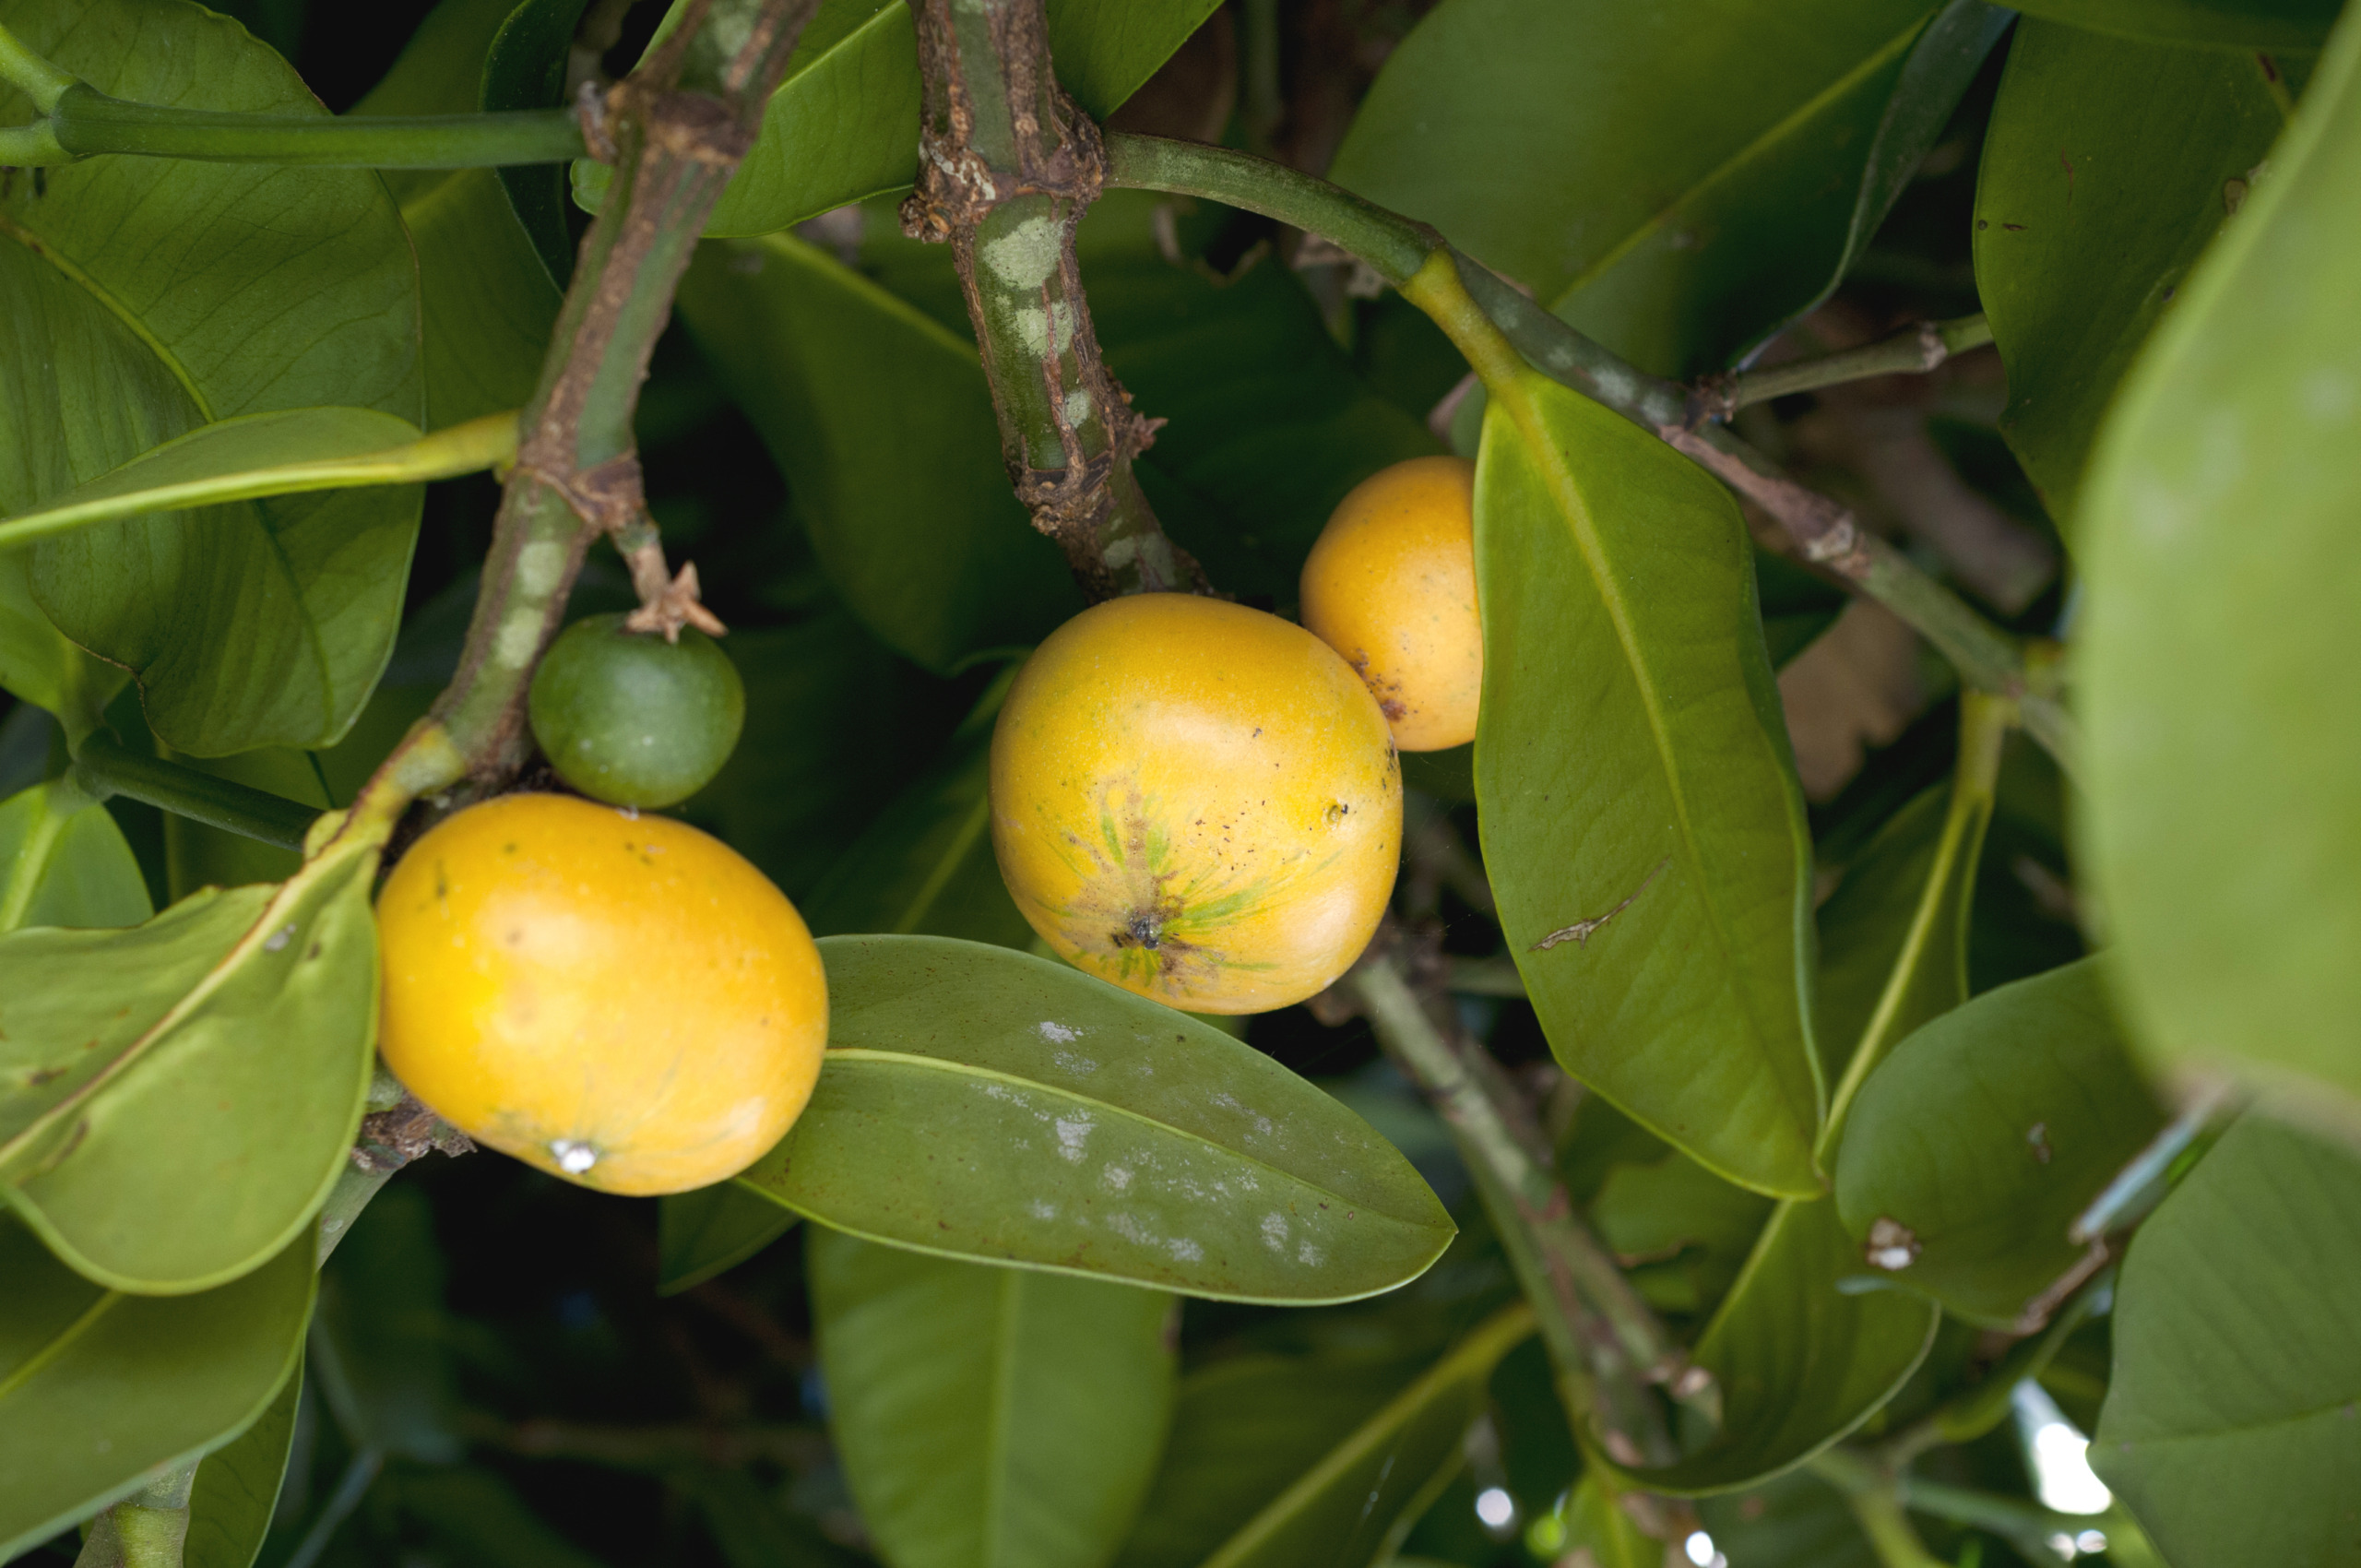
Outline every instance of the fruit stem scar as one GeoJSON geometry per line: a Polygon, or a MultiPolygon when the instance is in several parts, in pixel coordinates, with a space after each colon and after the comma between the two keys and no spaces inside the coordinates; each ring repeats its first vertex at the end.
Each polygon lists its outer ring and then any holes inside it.
{"type": "Polygon", "coordinates": [[[550,1146],[551,1151],[561,1170],[571,1175],[581,1175],[591,1170],[599,1159],[599,1151],[587,1141],[561,1138],[552,1141],[550,1146]]]}
{"type": "Polygon", "coordinates": [[[1579,947],[1586,946],[1587,940],[1619,915],[1631,907],[1669,863],[1669,856],[1656,865],[1632,892],[1615,907],[1600,916],[1579,921],[1551,932],[1530,945],[1527,951],[1541,952],[1571,940],[1579,947]]]}

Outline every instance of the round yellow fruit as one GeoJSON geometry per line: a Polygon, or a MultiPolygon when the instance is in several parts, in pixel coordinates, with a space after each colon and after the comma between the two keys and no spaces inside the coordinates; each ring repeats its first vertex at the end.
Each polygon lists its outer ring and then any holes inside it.
{"type": "Polygon", "coordinates": [[[796,909],[759,871],[725,845],[688,826],[559,795],[521,792],[464,809],[422,835],[395,868],[377,902],[384,983],[380,1048],[387,1065],[421,1101],[474,1139],[580,1184],[626,1195],[677,1192],[718,1182],[744,1168],[782,1137],[812,1095],[828,1030],[825,979],[817,949],[796,909]]]}
{"type": "Polygon", "coordinates": [[[1183,1010],[1235,1015],[1282,1007],[1322,991],[1357,959],[1381,919],[1393,885],[1402,839],[1400,769],[1384,719],[1366,688],[1333,650],[1299,626],[1242,606],[1184,594],[1141,594],[1099,604],[1067,622],[1035,651],[1016,678],[997,720],[991,758],[991,834],[1002,873],[1021,911],[1052,949],[1085,971],[1183,1010]]]}
{"type": "Polygon", "coordinates": [[[1369,684],[1403,751],[1424,752],[1464,744],[1476,736],[1484,654],[1477,604],[1473,522],[1474,464],[1456,457],[1436,456],[1398,462],[1360,483],[1339,504],[1306,561],[1299,584],[1303,624],[1344,657],[1369,684]]]}

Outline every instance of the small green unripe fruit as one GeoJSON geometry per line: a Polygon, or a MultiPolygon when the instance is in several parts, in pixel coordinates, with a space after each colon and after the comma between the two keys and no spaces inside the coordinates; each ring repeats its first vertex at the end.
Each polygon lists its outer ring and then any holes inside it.
{"type": "Polygon", "coordinates": [[[742,683],[731,661],[714,641],[694,629],[683,629],[678,643],[624,630],[624,614],[588,616],[567,628],[551,647],[530,685],[528,711],[534,734],[553,770],[567,785],[597,800],[619,806],[661,807],[692,795],[717,774],[737,743],[745,713],[742,683]]]}

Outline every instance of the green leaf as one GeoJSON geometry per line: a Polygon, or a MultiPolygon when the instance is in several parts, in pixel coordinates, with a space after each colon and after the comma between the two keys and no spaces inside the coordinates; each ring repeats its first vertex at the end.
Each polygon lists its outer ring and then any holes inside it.
{"type": "Polygon", "coordinates": [[[794,1224],[797,1216],[729,1181],[693,1191],[661,1195],[658,1211],[658,1295],[671,1295],[689,1289],[751,1258],[775,1241],[794,1224]]]}
{"type": "Polygon", "coordinates": [[[514,424],[499,422],[423,437],[407,421],[368,409],[321,407],[252,414],[210,423],[172,439],[30,510],[0,519],[0,550],[99,524],[161,511],[333,489],[399,484],[481,470],[514,457],[514,424]]]}
{"type": "Polygon", "coordinates": [[[2361,1489],[2361,1337],[2353,1331],[2353,1301],[2361,1295],[2361,1165],[2349,1151],[2249,1113],[2234,1125],[2137,1232],[2122,1267],[2113,1323],[2114,1376],[2088,1457],[2175,1568],[2243,1568],[2247,1563],[2349,1563],[2361,1547],[2348,1503],[2361,1489]]]}
{"type": "MultiPolygon", "coordinates": [[[[373,172],[117,157],[89,160],[12,184],[0,198],[0,315],[11,335],[0,357],[0,508],[19,515],[202,423],[265,411],[330,404],[369,408],[414,422],[422,417],[417,273],[394,204],[373,172]]],[[[154,730],[178,749],[198,754],[333,740],[357,713],[392,646],[421,501],[415,485],[181,510],[103,524],[34,547],[30,587],[48,618],[74,642],[136,672],[154,730]]],[[[190,108],[325,114],[293,70],[234,23],[177,0],[6,0],[0,18],[27,46],[120,98],[190,108]]],[[[0,113],[16,113],[17,93],[0,90],[0,113]]]]}
{"type": "Polygon", "coordinates": [[[1465,0],[1435,9],[1388,59],[1338,153],[1330,176],[1371,200],[1436,224],[1459,245],[1525,285],[1567,319],[1643,367],[1671,374],[1717,366],[1828,294],[1914,171],[2009,18],[1994,6],[1928,0],[1806,0],[1777,6],[1726,0],[1675,7],[1564,5],[1561,0],[1465,0]]]}
{"type": "Polygon", "coordinates": [[[198,1468],[190,1499],[190,1521],[183,1550],[183,1568],[252,1568],[268,1530],[287,1471],[303,1380],[300,1360],[261,1417],[234,1441],[207,1455],[198,1468]]]}
{"type": "Polygon", "coordinates": [[[1722,1428],[1704,1447],[1670,1467],[1623,1471],[1643,1489],[1674,1495],[1698,1495],[1753,1485],[1801,1463],[1859,1427],[1903,1386],[1930,1347],[1940,1315],[1931,1302],[1883,1289],[1847,1294],[1838,1284],[1864,1273],[1864,1265],[1832,1201],[1784,1202],[1774,1211],[1743,1273],[1694,1348],[1693,1360],[1715,1376],[1725,1403],[1722,1428]]]}
{"type": "MultiPolygon", "coordinates": [[[[750,236],[773,232],[841,206],[909,186],[915,177],[921,94],[909,11],[896,0],[825,0],[801,36],[786,78],[766,109],[760,136],[706,223],[706,235],[750,236]]],[[[1219,0],[1048,0],[1050,41],[1059,79],[1093,118],[1103,119],[1137,89],[1216,8],[1219,0]]],[[[584,160],[573,168],[576,200],[597,211],[612,174],[608,167],[584,160]]],[[[677,23],[682,10],[677,0],[658,37],[677,23]]]]}
{"type": "Polygon", "coordinates": [[[429,1199],[413,1186],[397,1185],[380,1192],[323,1266],[312,1347],[320,1389],[341,1431],[358,1446],[428,1464],[450,1464],[465,1453],[457,1431],[457,1398],[449,1352],[451,1331],[444,1311],[445,1266],[429,1199]]]}
{"type": "Polygon", "coordinates": [[[1387,1562],[1418,1519],[1463,1463],[1467,1429],[1488,1406],[1489,1378],[1499,1360],[1534,1332],[1530,1310],[1520,1301],[1484,1320],[1444,1357],[1336,1443],[1203,1561],[1203,1568],[1367,1568],[1387,1562]]]}
{"type": "Polygon", "coordinates": [[[163,1300],[127,1295],[91,1284],[55,1261],[15,1215],[0,1214],[0,1561],[13,1557],[144,1486],[160,1470],[182,1466],[231,1440],[265,1415],[299,1364],[313,1289],[313,1237],[297,1237],[263,1267],[217,1289],[163,1300]]]}
{"type": "Polygon", "coordinates": [[[821,943],[830,981],[831,1043],[813,1100],[786,1138],[741,1178],[776,1201],[834,1228],[922,1252],[1126,1279],[1217,1299],[1306,1303],[1353,1300],[1414,1279],[1438,1257],[1454,1231],[1436,1197],[1391,1144],[1313,1086],[1216,1028],[1050,961],[1003,948],[935,937],[834,937],[821,943]]]}
{"type": "Polygon", "coordinates": [[[2025,1333],[2038,1324],[2037,1302],[2091,1251],[2067,1236],[2075,1218],[2161,1128],[2165,1118],[2133,1066],[2108,1011],[2095,957],[1987,993],[1917,1029],[1869,1077],[1848,1119],[1836,1165],[1838,1210],[1856,1241],[1868,1240],[1873,1265],[1886,1248],[1914,1249],[1916,1256],[1893,1276],[1972,1324],[2025,1333]],[[1915,1241],[1871,1236],[1880,1219],[1900,1224],[1915,1241]]]}
{"type": "MultiPolygon", "coordinates": [[[[522,0],[495,35],[481,72],[478,103],[485,112],[556,107],[564,103],[573,42],[588,0],[522,0]]],[[[568,169],[556,165],[505,166],[495,172],[513,211],[553,288],[563,291],[571,279],[576,251],[567,220],[571,208],[568,169]]]]}
{"type": "Polygon", "coordinates": [[[1700,1504],[1700,1521],[1723,1556],[1748,1568],[1880,1568],[1880,1559],[1860,1529],[1842,1494],[1823,1479],[1808,1472],[1797,1471],[1778,1477],[1757,1490],[1706,1498],[1700,1504]]]}
{"type": "Polygon", "coordinates": [[[1822,1087],[1808,1027],[1811,861],[1801,801],[1756,612],[1750,546],[1728,493],[1644,433],[1596,404],[1528,373],[1488,410],[1477,483],[1477,547],[1487,657],[1476,770],[1484,855],[1518,968],[1558,1060],[1569,1072],[1726,1179],[1777,1195],[1819,1193],[1812,1146],[1821,1120],[1822,1087]],[[1538,944],[1583,921],[1605,920],[1584,938],[1538,944]]]}
{"type": "Polygon", "coordinates": [[[0,1181],[15,1211],[79,1273],[116,1289],[167,1294],[206,1289],[258,1267],[306,1228],[345,1163],[372,1071],[378,971],[369,892],[377,854],[365,847],[329,849],[287,885],[200,893],[126,932],[21,931],[0,938],[0,1181]]]}
{"type": "Polygon", "coordinates": [[[31,926],[107,928],[135,925],[153,913],[138,862],[109,813],[73,785],[60,781],[36,785],[0,802],[0,933],[31,926]]]}
{"type": "Polygon", "coordinates": [[[1394,1360],[1346,1363],[1317,1357],[1250,1354],[1214,1362],[1182,1378],[1170,1431],[1153,1485],[1115,1568],[1195,1568],[1285,1491],[1293,1479],[1308,1473],[1422,1372],[1425,1364],[1394,1360]]]}
{"type": "Polygon", "coordinates": [[[1666,1542],[1647,1536],[1601,1481],[1597,1470],[1583,1473],[1561,1512],[1566,1530],[1562,1550],[1579,1562],[1584,1552],[1597,1568],[1663,1568],[1669,1555],[1666,1542]]]}
{"type": "Polygon", "coordinates": [[[60,635],[35,601],[30,586],[31,557],[27,551],[0,551],[0,688],[56,716],[65,727],[70,742],[77,743],[101,723],[101,716],[126,679],[125,672],[89,656],[60,635]]]}
{"type": "Polygon", "coordinates": [[[2255,55],[2123,40],[2027,18],[2013,39],[1978,169],[1974,250],[1977,287],[2008,374],[2009,402],[1999,428],[2063,530],[2077,538],[2081,484],[2102,420],[2150,330],[2170,309],[2193,264],[2253,182],[2284,121],[2255,55]]]}
{"type": "Polygon", "coordinates": [[[1097,1568],[1121,1541],[1151,1479],[1170,1416],[1174,1371],[1165,1329],[1176,1304],[1169,1294],[1097,1280],[932,1258],[813,1227],[807,1252],[815,1336],[827,1392],[831,1431],[848,1483],[881,1554],[893,1568],[981,1568],[1009,1562],[1041,1568],[1097,1568]]]}
{"type": "MultiPolygon", "coordinates": [[[[1823,1054],[1823,1067],[1832,1078],[1840,1076],[1868,1032],[1904,951],[1941,849],[1952,790],[1940,783],[1922,791],[1886,822],[1850,864],[1817,914],[1820,941],[1819,982],[1815,992],[1816,1036],[1823,1054]]],[[[1926,992],[1899,1031],[1882,1029],[1889,1044],[1928,1018],[1965,999],[1964,932],[1952,931],[1944,940],[1918,944],[1926,992]]]]}
{"type": "Polygon", "coordinates": [[[1627,1265],[1670,1263],[1669,1277],[1655,1278],[1646,1270],[1634,1277],[1643,1292],[1665,1309],[1694,1312],[1713,1306],[1735,1281],[1774,1206],[1771,1199],[1728,1182],[1679,1151],[1667,1151],[1655,1163],[1619,1163],[1610,1170],[1589,1210],[1601,1240],[1627,1265]]]}
{"type": "Polygon", "coordinates": [[[1082,606],[1057,547],[1033,529],[1000,464],[998,427],[974,346],[792,236],[701,248],[678,296],[681,314],[785,471],[795,477],[794,501],[831,583],[860,620],[895,650],[937,671],[980,649],[1036,642],[1082,606]]]}
{"type": "Polygon", "coordinates": [[[2027,16],[2133,39],[2255,48],[2317,48],[2336,18],[2343,0],[2023,0],[2016,7],[2027,16]]]}
{"type": "MultiPolygon", "coordinates": [[[[2090,481],[2086,520],[2088,617],[2077,638],[2077,688],[2088,730],[2087,804],[2078,833],[2107,916],[2123,1020],[2134,1041],[2163,1063],[2203,1063],[2280,1083],[2308,1074],[2340,1087],[2343,1119],[2361,1115],[2361,556],[2353,548],[2352,521],[2361,505],[2361,276],[2347,263],[2361,243],[2361,21],[2348,16],[2312,80],[2293,133],[2272,154],[2272,172],[2201,267],[2121,397],[2090,481]]],[[[2286,1103],[2310,1116],[2326,1112],[2329,1098],[2297,1078],[2286,1103]]]]}
{"type": "MultiPolygon", "coordinates": [[[[297,874],[303,861],[298,850],[263,842],[166,813],[163,832],[169,895],[177,900],[208,886],[238,887],[255,883],[282,882],[297,874]]],[[[219,759],[184,759],[184,766],[258,789],[286,800],[325,810],[334,804],[314,754],[290,748],[265,748],[219,759]]]]}

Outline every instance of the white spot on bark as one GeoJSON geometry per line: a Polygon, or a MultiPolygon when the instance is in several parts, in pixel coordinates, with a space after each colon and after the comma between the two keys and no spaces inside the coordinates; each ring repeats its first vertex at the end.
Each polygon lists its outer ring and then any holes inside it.
{"type": "Polygon", "coordinates": [[[533,598],[540,598],[553,591],[560,582],[565,561],[566,548],[554,540],[532,540],[519,549],[515,570],[515,585],[521,594],[533,598]]]}
{"type": "Polygon", "coordinates": [[[980,258],[999,281],[1009,288],[1029,291],[1042,285],[1057,268],[1060,247],[1060,225],[1046,216],[1027,218],[980,248],[980,258]]]}

